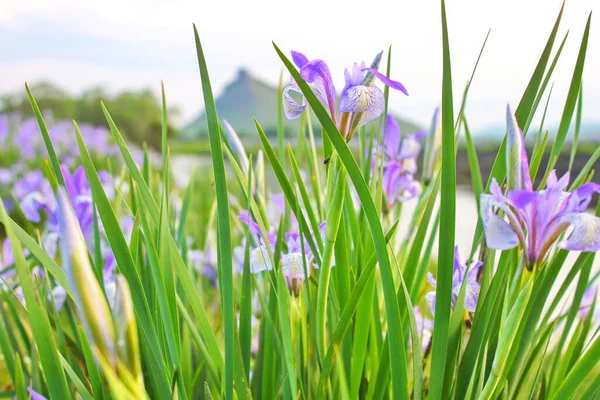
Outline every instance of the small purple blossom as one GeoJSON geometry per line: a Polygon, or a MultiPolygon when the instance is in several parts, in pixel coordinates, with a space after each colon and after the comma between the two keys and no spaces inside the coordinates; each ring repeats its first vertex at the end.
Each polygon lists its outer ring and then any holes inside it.
{"type": "Polygon", "coordinates": [[[422,191],[421,183],[413,177],[417,171],[417,159],[421,150],[421,146],[419,140],[428,132],[422,131],[402,138],[400,127],[396,120],[392,115],[388,115],[386,122],[384,136],[384,142],[379,151],[374,152],[372,159],[372,170],[376,165],[375,159],[378,152],[382,153],[384,160],[383,169],[382,184],[389,209],[397,202],[403,202],[419,196],[422,191]]]}
{"type": "MultiPolygon", "coordinates": [[[[469,312],[475,312],[480,290],[480,285],[477,279],[479,271],[483,264],[481,261],[477,261],[470,269],[466,264],[462,264],[460,259],[458,246],[455,246],[455,250],[453,270],[452,293],[452,297],[451,304],[453,309],[458,299],[463,282],[466,280],[465,296],[464,301],[464,309],[469,312]]],[[[432,314],[435,314],[436,294],[435,290],[426,294],[426,298],[431,307],[432,314]]],[[[437,282],[431,273],[428,273],[428,282],[436,289],[437,282]]]]}
{"type": "Polygon", "coordinates": [[[531,268],[543,262],[552,246],[561,236],[571,230],[570,236],[557,244],[559,248],[572,251],[594,252],[600,250],[600,218],[585,212],[595,193],[600,193],[600,185],[593,183],[586,183],[570,193],[566,192],[569,181],[568,173],[558,179],[555,171],[550,172],[545,190],[534,191],[529,176],[529,167],[522,134],[509,108],[508,111],[507,165],[509,189],[505,196],[495,179],[490,186],[491,194],[481,194],[480,211],[484,226],[487,245],[493,249],[506,250],[520,245],[524,249],[527,268],[531,268]],[[495,210],[501,210],[504,214],[504,218],[497,214],[495,210]]]}

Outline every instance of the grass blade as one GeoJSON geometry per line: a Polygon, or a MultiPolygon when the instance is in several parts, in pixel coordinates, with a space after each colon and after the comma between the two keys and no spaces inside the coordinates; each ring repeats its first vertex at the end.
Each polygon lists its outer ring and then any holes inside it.
{"type": "Polygon", "coordinates": [[[231,234],[229,220],[229,206],[220,129],[206,62],[197,29],[194,24],[194,31],[196,47],[209,134],[217,202],[217,211],[218,237],[217,241],[220,284],[222,295],[222,304],[225,338],[225,398],[229,400],[233,399],[233,388],[235,353],[235,323],[233,290],[231,234]]]}
{"type": "Polygon", "coordinates": [[[450,55],[446,14],[444,0],[441,1],[442,20],[443,48],[442,116],[442,151],[440,221],[436,297],[436,309],[434,320],[430,390],[429,399],[440,399],[442,394],[446,356],[448,349],[448,336],[450,316],[453,262],[454,258],[456,196],[456,172],[452,84],[450,55]]]}

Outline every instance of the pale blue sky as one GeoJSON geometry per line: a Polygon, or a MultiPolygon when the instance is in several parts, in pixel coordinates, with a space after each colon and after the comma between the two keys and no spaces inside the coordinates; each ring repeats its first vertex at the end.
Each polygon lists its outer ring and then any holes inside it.
{"type": "MultiPolygon", "coordinates": [[[[197,23],[205,49],[216,95],[241,67],[246,67],[255,75],[275,84],[282,66],[271,46],[272,39],[285,51],[300,50],[312,58],[321,58],[328,62],[339,90],[343,84],[343,70],[355,61],[369,61],[377,51],[393,45],[392,77],[404,83],[411,94],[408,98],[396,93],[390,100],[394,111],[423,124],[428,123],[433,109],[439,102],[441,87],[441,36],[439,2],[431,0],[405,2],[376,0],[367,2],[308,0],[300,3],[269,0],[244,1],[82,1],[0,0],[0,93],[22,89],[24,81],[52,80],[74,93],[97,84],[106,84],[111,91],[145,87],[159,88],[161,79],[165,80],[168,102],[183,109],[182,122],[194,116],[202,106],[191,24],[197,23]]],[[[561,4],[561,0],[507,0],[503,1],[449,0],[447,4],[456,102],[469,76],[486,33],[491,28],[490,38],[471,91],[467,114],[474,129],[503,123],[506,102],[516,105],[541,53],[561,4]]],[[[570,28],[569,38],[554,77],[555,86],[548,119],[553,124],[559,120],[586,20],[597,0],[568,1],[559,33],[560,40],[570,28]]],[[[600,30],[593,19],[584,78],[584,121],[600,123],[600,30]]]]}

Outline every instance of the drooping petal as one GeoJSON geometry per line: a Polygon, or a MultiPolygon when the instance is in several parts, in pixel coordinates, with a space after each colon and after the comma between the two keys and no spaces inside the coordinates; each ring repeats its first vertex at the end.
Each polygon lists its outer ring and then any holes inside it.
{"type": "Polygon", "coordinates": [[[308,83],[314,84],[321,97],[322,101],[324,101],[326,107],[330,112],[332,118],[335,123],[335,106],[336,92],[331,75],[331,74],[327,65],[324,61],[316,59],[310,61],[301,67],[300,72],[301,77],[308,83]]]}
{"type": "Polygon", "coordinates": [[[309,62],[309,59],[303,54],[297,51],[291,51],[293,63],[294,62],[298,68],[302,68],[303,66],[309,62]]]}
{"type": "Polygon", "coordinates": [[[287,119],[295,119],[302,114],[302,113],[306,108],[306,99],[298,89],[291,85],[286,87],[283,91],[283,107],[285,115],[287,119]],[[302,103],[298,103],[290,94],[290,90],[291,91],[299,93],[302,99],[302,103]]]}
{"type": "Polygon", "coordinates": [[[367,71],[371,73],[387,86],[400,91],[406,95],[408,95],[408,91],[407,90],[402,83],[393,80],[387,77],[379,72],[375,69],[371,68],[364,68],[363,71],[367,71]]]}
{"type": "Polygon", "coordinates": [[[483,223],[486,241],[489,248],[500,250],[505,250],[513,248],[519,244],[519,237],[511,225],[493,212],[493,207],[498,205],[498,202],[492,195],[482,194],[480,200],[480,213],[483,223]]]}
{"type": "MultiPolygon", "coordinates": [[[[365,69],[365,65],[363,61],[359,67],[362,76],[364,74],[361,84],[367,86],[372,86],[375,81],[375,75],[369,72],[363,74],[363,70],[365,69]]],[[[383,51],[380,51],[375,57],[369,67],[374,70],[378,70],[382,59],[383,51]]]]}
{"type": "Polygon", "coordinates": [[[567,205],[566,211],[571,212],[584,212],[588,207],[592,199],[593,193],[600,193],[600,184],[591,182],[585,184],[581,186],[570,194],[567,200],[567,205]]]}
{"type": "Polygon", "coordinates": [[[466,284],[466,289],[464,301],[464,306],[465,310],[472,313],[475,312],[477,304],[480,291],[480,285],[476,282],[472,282],[468,281],[466,284]]]}
{"type": "Polygon", "coordinates": [[[509,190],[518,190],[522,189],[532,191],[532,186],[529,171],[528,157],[526,151],[525,144],[522,132],[518,125],[516,119],[509,106],[507,106],[507,135],[506,154],[507,176],[508,186],[509,190]]]}
{"type": "MultiPolygon", "coordinates": [[[[234,154],[236,154],[241,165],[242,170],[248,174],[249,168],[249,162],[247,154],[242,142],[237,133],[231,125],[227,120],[222,120],[223,127],[225,128],[225,133],[233,150],[234,154]]],[[[285,95],[284,97],[284,111],[285,109],[285,95]]]]}
{"type": "Polygon", "coordinates": [[[470,267],[467,278],[471,281],[477,281],[477,277],[481,268],[484,264],[482,261],[477,261],[474,265],[470,267]]]}
{"type": "Polygon", "coordinates": [[[459,279],[458,285],[463,279],[463,266],[461,262],[460,256],[459,249],[458,245],[455,245],[454,254],[453,270],[453,274],[457,275],[458,281],[459,279]]]}
{"type": "Polygon", "coordinates": [[[273,268],[272,262],[269,256],[268,251],[265,245],[261,245],[250,252],[250,271],[253,273],[258,273],[267,270],[272,270],[273,268]]]}
{"type": "Polygon", "coordinates": [[[45,199],[43,195],[39,192],[34,192],[25,196],[23,200],[20,205],[22,211],[25,217],[30,221],[34,223],[39,223],[41,220],[40,209],[45,208],[45,199]]]}
{"type": "Polygon", "coordinates": [[[419,141],[421,137],[427,135],[427,131],[421,131],[414,134],[406,136],[402,142],[399,157],[401,159],[417,158],[419,154],[421,149],[421,145],[419,141]]]}
{"type": "Polygon", "coordinates": [[[435,288],[436,288],[437,284],[436,280],[430,272],[428,272],[427,277],[429,284],[435,288]]]}
{"type": "Polygon", "coordinates": [[[428,292],[425,297],[427,302],[429,303],[432,315],[435,315],[436,297],[436,292],[434,291],[430,291],[432,292],[428,292]]]}
{"type": "Polygon", "coordinates": [[[361,126],[378,117],[381,115],[384,109],[384,97],[382,91],[376,87],[368,87],[359,85],[350,88],[343,93],[339,101],[339,108],[340,112],[346,112],[361,113],[361,118],[357,126],[361,126]]]}
{"type": "Polygon", "coordinates": [[[574,213],[565,216],[561,219],[566,223],[570,223],[573,229],[572,233],[567,239],[560,242],[557,247],[571,251],[595,252],[600,250],[600,218],[590,214],[584,213],[574,213]]]}
{"type": "Polygon", "coordinates": [[[392,114],[388,114],[386,120],[384,138],[384,146],[385,152],[388,157],[395,160],[398,155],[400,150],[401,136],[401,130],[399,125],[396,119],[392,114]]]}

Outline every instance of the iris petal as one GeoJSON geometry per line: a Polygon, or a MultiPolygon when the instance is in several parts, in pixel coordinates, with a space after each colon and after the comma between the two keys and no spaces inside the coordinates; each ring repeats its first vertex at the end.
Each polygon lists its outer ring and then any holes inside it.
{"type": "Polygon", "coordinates": [[[401,136],[401,132],[400,127],[394,116],[389,113],[386,120],[385,132],[384,137],[384,145],[386,154],[391,158],[395,159],[398,154],[400,150],[401,136]]]}
{"type": "Polygon", "coordinates": [[[252,250],[250,254],[250,269],[252,273],[258,273],[267,270],[272,270],[273,266],[266,247],[264,244],[252,250]]]}
{"type": "Polygon", "coordinates": [[[518,189],[532,190],[532,186],[529,171],[529,164],[522,132],[510,107],[511,106],[507,106],[507,141],[506,150],[507,176],[508,186],[510,190],[520,190],[518,189]]]}
{"type": "Polygon", "coordinates": [[[382,91],[376,87],[368,87],[360,85],[349,88],[349,89],[344,92],[339,101],[339,108],[340,112],[347,112],[362,113],[358,126],[362,126],[381,115],[384,109],[384,97],[382,91]]]}
{"type": "Polygon", "coordinates": [[[371,68],[364,68],[363,71],[367,71],[371,73],[376,77],[383,83],[388,86],[392,88],[400,91],[406,95],[408,95],[408,91],[407,90],[402,83],[393,80],[380,73],[380,72],[375,69],[371,68]]]}
{"type": "Polygon", "coordinates": [[[309,59],[303,54],[297,51],[293,51],[291,52],[292,56],[292,59],[298,68],[302,68],[303,66],[309,62],[309,59]]]}
{"type": "Polygon", "coordinates": [[[563,221],[571,224],[573,230],[570,236],[565,240],[561,241],[558,245],[560,248],[571,251],[595,252],[600,250],[600,218],[586,213],[573,213],[563,217],[563,221]]]}
{"type": "Polygon", "coordinates": [[[303,279],[305,278],[302,254],[297,252],[294,252],[286,254],[282,257],[282,274],[286,277],[292,279],[303,279]]]}
{"type": "Polygon", "coordinates": [[[499,202],[491,195],[482,194],[480,202],[480,212],[484,227],[487,246],[493,249],[504,250],[516,247],[519,242],[519,237],[511,225],[502,218],[495,214],[493,210],[493,206],[498,206],[499,202]]]}
{"type": "Polygon", "coordinates": [[[331,75],[331,74],[327,65],[324,61],[316,59],[310,61],[301,67],[300,72],[301,77],[308,83],[314,84],[321,100],[323,101],[330,112],[335,122],[335,106],[336,92],[331,75]]]}
{"type": "Polygon", "coordinates": [[[293,86],[289,86],[284,89],[283,94],[283,108],[287,119],[296,119],[306,108],[306,100],[299,90],[293,86]],[[298,103],[290,94],[290,90],[301,94],[302,99],[302,103],[298,103]]]}

